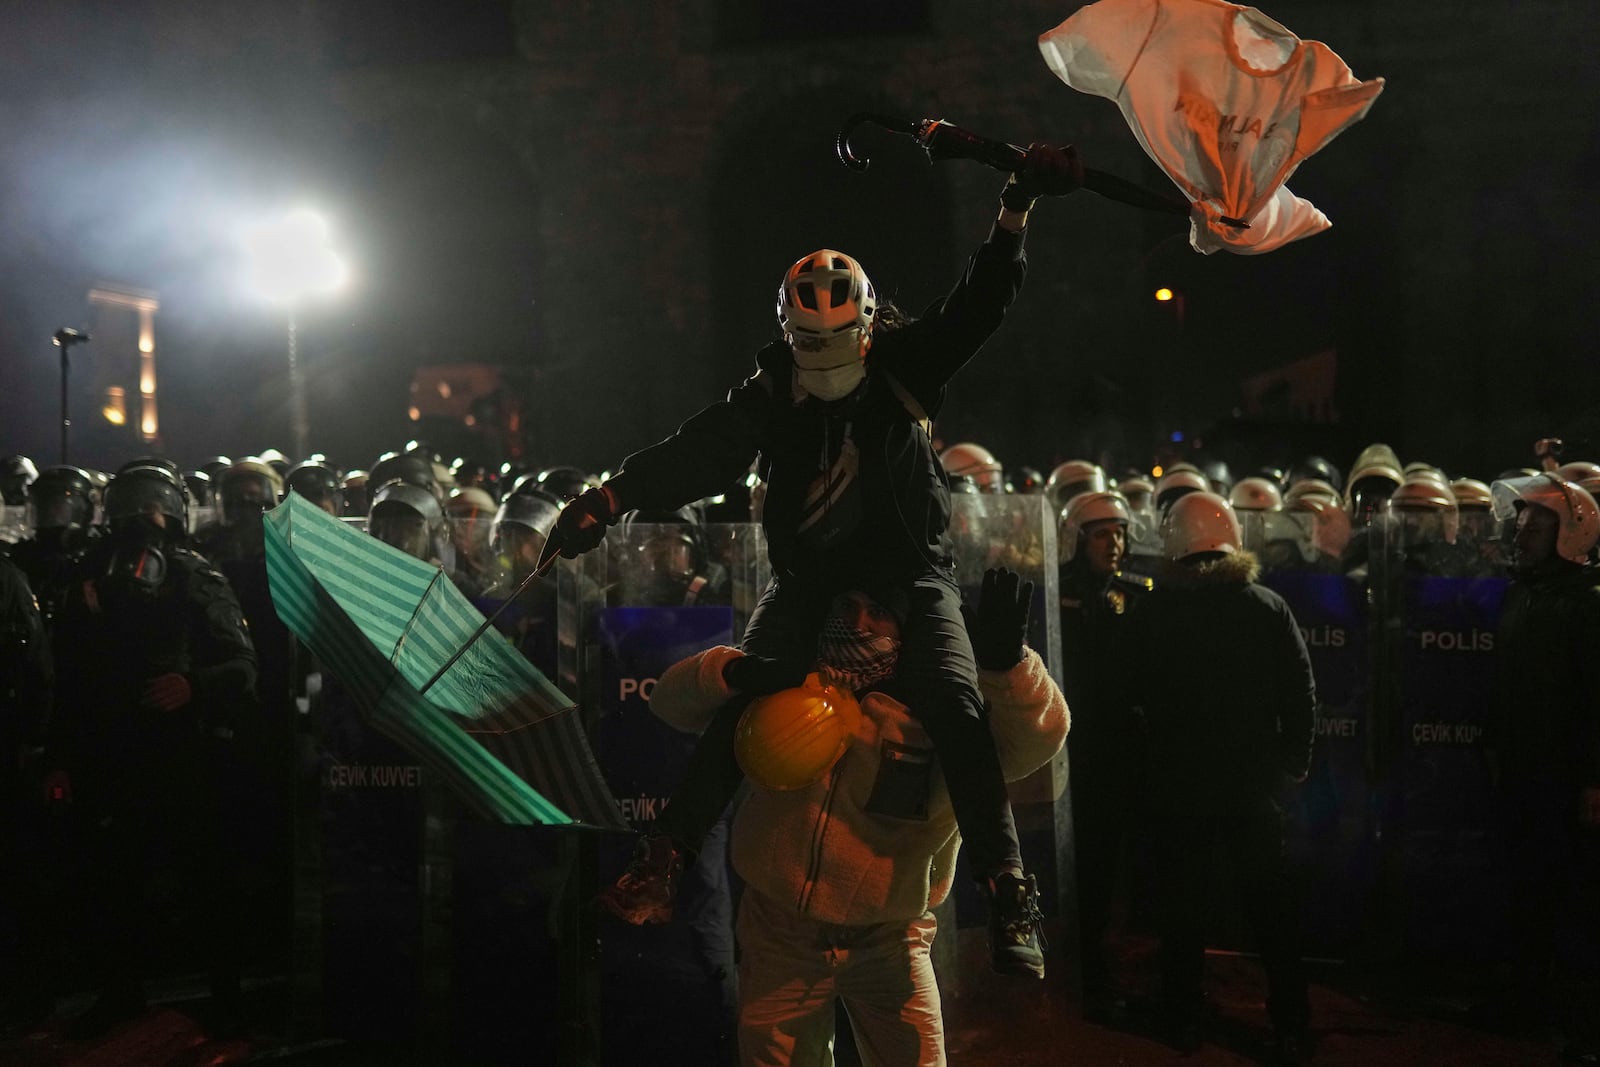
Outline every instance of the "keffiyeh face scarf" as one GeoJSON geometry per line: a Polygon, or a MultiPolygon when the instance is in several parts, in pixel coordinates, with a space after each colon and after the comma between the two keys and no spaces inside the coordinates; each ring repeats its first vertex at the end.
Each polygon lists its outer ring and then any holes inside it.
{"type": "Polygon", "coordinates": [[[838,619],[829,619],[823,626],[819,639],[817,655],[821,680],[826,684],[845,688],[854,693],[870,688],[893,676],[897,668],[901,642],[896,639],[859,630],[838,619]]]}

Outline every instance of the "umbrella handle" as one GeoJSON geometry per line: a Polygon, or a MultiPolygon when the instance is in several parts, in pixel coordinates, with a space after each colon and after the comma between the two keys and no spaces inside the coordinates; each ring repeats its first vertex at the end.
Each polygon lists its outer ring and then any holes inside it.
{"type": "Polygon", "coordinates": [[[558,556],[553,552],[546,557],[542,558],[534,570],[522,580],[512,593],[495,609],[463,644],[446,661],[438,670],[418,691],[424,695],[468,650],[492,625],[497,618],[537,579],[543,576],[554,564],[558,556]]]}
{"type": "Polygon", "coordinates": [[[902,122],[876,113],[859,112],[850,116],[837,133],[835,146],[837,155],[844,166],[858,172],[866,171],[870,163],[870,156],[854,152],[851,143],[851,138],[860,126],[871,123],[889,131],[916,137],[921,123],[902,122]]]}

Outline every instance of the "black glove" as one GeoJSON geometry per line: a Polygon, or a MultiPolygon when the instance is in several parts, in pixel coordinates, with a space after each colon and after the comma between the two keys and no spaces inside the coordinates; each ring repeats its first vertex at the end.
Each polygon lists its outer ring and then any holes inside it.
{"type": "Polygon", "coordinates": [[[997,671],[1009,670],[1022,661],[1034,589],[1034,582],[1023,582],[1020,575],[1005,568],[990,568],[984,575],[979,604],[975,607],[962,606],[962,610],[977,664],[980,668],[997,671]]]}
{"type": "Polygon", "coordinates": [[[765,695],[800,686],[804,681],[804,672],[787,661],[774,658],[751,655],[743,655],[729,661],[723,668],[723,679],[731,689],[738,693],[748,695],[765,695]]]}
{"type": "Polygon", "coordinates": [[[622,511],[614,492],[605,486],[589,489],[568,503],[558,515],[550,538],[562,557],[572,559],[597,547],[604,538],[607,527],[615,524],[622,511]]]}
{"type": "Polygon", "coordinates": [[[1012,174],[1001,194],[1001,203],[1010,211],[1026,214],[1037,197],[1067,195],[1082,187],[1084,179],[1083,169],[1073,145],[1052,145],[1035,142],[1029,146],[1023,168],[1012,174]]]}

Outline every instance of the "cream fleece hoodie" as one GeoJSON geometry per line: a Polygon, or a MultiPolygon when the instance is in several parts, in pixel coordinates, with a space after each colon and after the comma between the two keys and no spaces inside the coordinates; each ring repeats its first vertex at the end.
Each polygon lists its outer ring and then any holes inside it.
{"type": "MultiPolygon", "coordinates": [[[[949,891],[960,839],[946,787],[927,734],[903,704],[880,692],[871,692],[861,699],[861,728],[831,771],[812,787],[784,792],[752,787],[738,811],[733,828],[732,858],[740,877],[773,901],[790,905],[809,918],[825,923],[861,925],[914,919],[943,901],[949,891]],[[916,818],[906,803],[926,809],[916,818]],[[887,805],[883,799],[892,793],[901,802],[887,805]]],[[[991,708],[990,725],[1006,780],[1019,780],[1051,759],[1063,743],[1071,723],[1066,701],[1035,652],[1026,650],[1023,660],[1008,672],[979,671],[981,689],[991,708]]],[[[677,729],[697,733],[706,726],[719,706],[733,695],[723,679],[723,667],[742,652],[719,645],[677,663],[661,674],[651,700],[652,712],[677,729]]]]}

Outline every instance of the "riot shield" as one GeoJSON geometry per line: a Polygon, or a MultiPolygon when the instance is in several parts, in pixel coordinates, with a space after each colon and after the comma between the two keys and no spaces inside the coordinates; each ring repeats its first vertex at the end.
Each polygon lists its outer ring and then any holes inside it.
{"type": "Polygon", "coordinates": [[[1308,950],[1318,955],[1340,955],[1354,946],[1362,933],[1378,878],[1378,827],[1369,762],[1371,719],[1369,632],[1366,591],[1361,583],[1343,573],[1338,561],[1316,546],[1313,516],[1303,512],[1254,513],[1243,525],[1246,546],[1263,559],[1261,583],[1279,594],[1291,609],[1309,653],[1317,689],[1315,738],[1307,781],[1288,795],[1288,844],[1295,867],[1307,873],[1303,926],[1308,950]]]}
{"type": "Polygon", "coordinates": [[[26,539],[32,534],[27,521],[27,505],[4,505],[0,510],[0,543],[14,544],[26,539]]]}
{"type": "MultiPolygon", "coordinates": [[[[1059,572],[1056,516],[1045,495],[956,494],[952,498],[951,534],[955,543],[956,573],[965,599],[976,603],[986,569],[998,566],[1009,567],[1034,584],[1033,607],[1027,639],[1060,685],[1062,665],[1059,600],[1059,572]]],[[[1067,751],[1064,745],[1051,762],[1009,788],[1025,864],[1038,878],[1042,909],[1060,922],[1063,937],[1076,944],[1076,890],[1067,751]]],[[[986,905],[967,867],[963,853],[953,882],[958,925],[971,927],[986,920],[986,905]]]]}
{"type": "MultiPolygon", "coordinates": [[[[764,581],[765,548],[759,527],[749,524],[718,524],[696,527],[633,523],[611,530],[603,547],[559,571],[560,673],[580,696],[594,750],[606,780],[636,829],[647,833],[682,779],[697,739],[668,726],[649,711],[649,698],[659,674],[678,660],[716,644],[738,644],[764,581]]],[[[726,816],[705,842],[680,883],[673,922],[641,929],[603,916],[599,928],[599,1016],[608,1049],[670,1048],[687,1062],[724,1062],[733,1059],[734,964],[732,876],[727,854],[729,821],[726,816]]],[[[631,853],[632,841],[600,840],[588,898],[621,873],[631,853]]]]}
{"type": "Polygon", "coordinates": [[[1494,691],[1495,638],[1508,581],[1502,576],[1484,573],[1477,555],[1466,551],[1442,527],[1420,524],[1386,506],[1371,527],[1370,572],[1377,647],[1373,731],[1374,767],[1384,787],[1382,807],[1394,879],[1385,894],[1409,955],[1421,959],[1489,959],[1504,955],[1504,893],[1492,827],[1492,785],[1484,735],[1494,691]]]}

